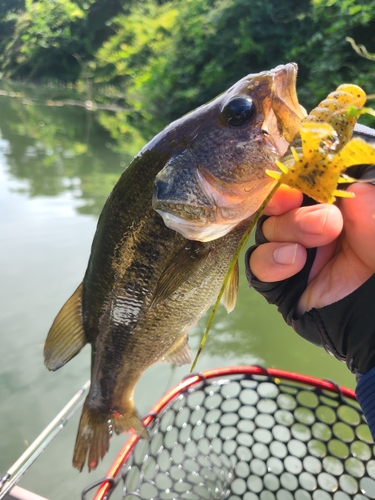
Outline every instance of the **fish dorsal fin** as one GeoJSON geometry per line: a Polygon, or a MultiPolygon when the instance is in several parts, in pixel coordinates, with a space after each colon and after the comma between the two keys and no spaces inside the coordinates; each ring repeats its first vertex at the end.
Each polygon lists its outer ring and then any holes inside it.
{"type": "Polygon", "coordinates": [[[191,363],[191,353],[190,348],[188,342],[188,337],[186,334],[178,343],[174,345],[172,349],[161,359],[162,362],[166,362],[175,364],[180,366],[191,363]]]}
{"type": "Polygon", "coordinates": [[[189,242],[171,259],[162,273],[157,284],[151,305],[151,309],[155,307],[166,299],[182,285],[206,259],[211,251],[210,247],[208,247],[199,242],[189,242]]]}
{"type": "Polygon", "coordinates": [[[237,260],[230,275],[222,297],[221,302],[225,307],[228,313],[229,313],[233,310],[235,306],[238,293],[239,283],[239,269],[238,260],[237,260]]]}
{"type": "Polygon", "coordinates": [[[49,331],[44,348],[44,360],[47,368],[54,371],[61,367],[81,351],[87,342],[84,332],[82,320],[82,283],[64,305],[56,317],[49,331]]]}

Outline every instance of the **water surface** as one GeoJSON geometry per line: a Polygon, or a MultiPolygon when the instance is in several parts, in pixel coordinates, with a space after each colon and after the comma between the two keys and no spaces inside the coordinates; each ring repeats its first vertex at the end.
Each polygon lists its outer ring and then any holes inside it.
{"type": "MultiPolygon", "coordinates": [[[[89,377],[89,346],[57,373],[49,373],[43,365],[43,342],[57,312],[83,278],[98,215],[114,183],[142,143],[142,136],[128,128],[120,111],[91,110],[82,106],[62,105],[61,96],[51,89],[14,88],[0,81],[0,338],[2,355],[0,366],[0,475],[8,469],[89,377]]],[[[346,367],[318,348],[307,343],[285,325],[275,309],[248,287],[241,272],[240,292],[236,309],[228,316],[222,307],[217,316],[209,340],[197,365],[197,370],[240,364],[256,364],[334,380],[341,385],[354,387],[354,380],[346,367]]],[[[20,485],[52,500],[78,498],[86,485],[104,476],[114,457],[125,441],[126,435],[113,437],[109,453],[97,470],[90,474],[86,470],[80,474],[70,466],[78,422],[77,414],[22,479],[20,485]]],[[[157,364],[145,373],[136,389],[136,403],[141,413],[146,413],[162,394],[188,373],[189,367],[173,368],[169,365],[157,364]]],[[[190,332],[190,344],[195,354],[207,320],[207,316],[190,332]]]]}

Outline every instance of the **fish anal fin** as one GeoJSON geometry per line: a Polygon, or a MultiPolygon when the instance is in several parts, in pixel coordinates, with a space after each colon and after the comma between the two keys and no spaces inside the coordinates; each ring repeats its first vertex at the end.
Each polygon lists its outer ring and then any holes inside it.
{"type": "Polygon", "coordinates": [[[81,472],[85,464],[87,456],[87,461],[89,472],[96,468],[99,462],[108,451],[111,434],[109,426],[110,415],[93,410],[89,406],[86,401],[83,408],[75,445],[73,459],[73,466],[81,472]]]}
{"type": "Polygon", "coordinates": [[[208,256],[211,250],[209,247],[199,242],[194,241],[186,244],[169,262],[159,278],[154,294],[151,305],[151,309],[155,307],[173,294],[202,264],[208,256]]]}
{"type": "Polygon", "coordinates": [[[190,348],[188,342],[188,336],[186,335],[177,343],[173,347],[160,361],[174,364],[180,366],[191,363],[191,353],[190,348]]]}
{"type": "Polygon", "coordinates": [[[233,310],[235,306],[238,293],[239,283],[239,266],[237,260],[230,275],[221,300],[221,301],[229,314],[233,310]]]}
{"type": "Polygon", "coordinates": [[[54,371],[67,363],[71,359],[80,352],[87,342],[84,331],[82,320],[82,283],[64,305],[56,317],[49,331],[44,348],[44,361],[47,368],[54,371]]]}

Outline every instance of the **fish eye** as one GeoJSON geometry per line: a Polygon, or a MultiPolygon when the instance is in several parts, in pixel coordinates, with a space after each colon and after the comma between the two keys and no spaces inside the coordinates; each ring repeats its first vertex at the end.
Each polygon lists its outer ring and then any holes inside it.
{"type": "Polygon", "coordinates": [[[240,126],[245,124],[251,120],[255,114],[255,106],[252,100],[248,97],[236,97],[229,101],[224,107],[222,111],[222,115],[228,124],[234,126],[240,126]]]}

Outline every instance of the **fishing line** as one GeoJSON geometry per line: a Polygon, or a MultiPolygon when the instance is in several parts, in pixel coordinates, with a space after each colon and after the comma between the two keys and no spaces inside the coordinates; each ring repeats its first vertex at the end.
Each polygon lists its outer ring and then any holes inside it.
{"type": "Polygon", "coordinates": [[[206,329],[191,367],[190,372],[191,374],[195,367],[201,352],[208,337],[208,334],[210,330],[217,310],[232,272],[241,252],[245,246],[253,230],[267,205],[279,187],[281,183],[277,182],[264,200],[252,219],[249,227],[242,237],[235,253],[232,259],[220,290],[214,305],[206,327],[206,329]]]}

